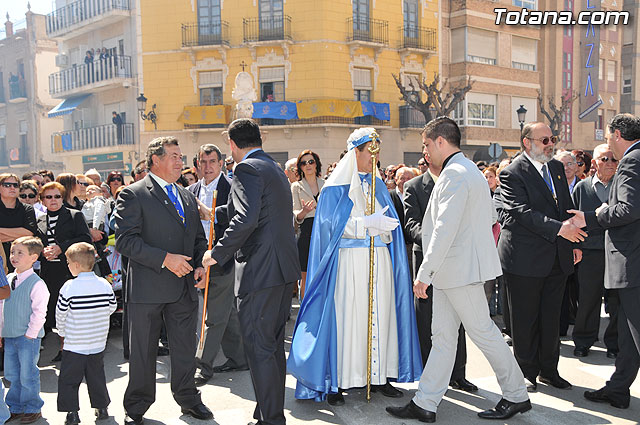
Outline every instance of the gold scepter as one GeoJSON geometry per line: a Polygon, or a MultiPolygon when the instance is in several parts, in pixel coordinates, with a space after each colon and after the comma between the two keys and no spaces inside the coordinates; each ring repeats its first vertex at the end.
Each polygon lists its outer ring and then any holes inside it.
{"type": "MultiPolygon", "coordinates": [[[[367,353],[367,401],[370,401],[371,380],[372,348],[372,322],[373,302],[374,280],[374,261],[375,257],[374,236],[370,237],[369,264],[369,295],[368,318],[368,330],[367,353]]],[[[372,169],[372,181],[370,187],[370,204],[367,212],[371,215],[375,213],[375,197],[377,169],[377,157],[380,150],[379,143],[379,135],[374,131],[371,135],[371,143],[367,150],[371,153],[372,169]]]]}
{"type": "MultiPolygon", "coordinates": [[[[207,311],[207,305],[209,285],[209,280],[211,267],[207,267],[205,281],[205,287],[203,305],[201,328],[200,338],[199,343],[199,348],[203,349],[204,340],[205,324],[206,317],[207,311]]],[[[210,214],[210,226],[209,231],[208,250],[211,251],[215,237],[215,231],[214,227],[215,219],[215,210],[217,201],[217,197],[218,191],[214,189],[213,194],[212,204],[210,214]]]]}

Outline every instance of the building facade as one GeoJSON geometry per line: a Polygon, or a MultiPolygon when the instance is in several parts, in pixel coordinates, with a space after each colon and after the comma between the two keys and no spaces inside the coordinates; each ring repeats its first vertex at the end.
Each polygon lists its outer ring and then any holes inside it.
{"type": "Polygon", "coordinates": [[[63,127],[60,119],[49,119],[46,112],[55,105],[55,100],[49,95],[47,82],[49,74],[55,70],[56,43],[48,38],[45,29],[45,16],[27,11],[23,28],[14,30],[14,24],[7,18],[5,25],[6,37],[0,41],[0,172],[9,172],[21,175],[27,171],[46,168],[58,171],[62,169],[61,165],[51,160],[49,153],[49,135],[63,127]]]}
{"type": "Polygon", "coordinates": [[[640,38],[639,24],[640,22],[638,13],[640,8],[640,1],[636,0],[624,0],[623,9],[631,14],[631,22],[622,29],[622,45],[621,66],[622,70],[621,79],[620,112],[625,112],[640,116],[640,86],[637,82],[640,77],[640,53],[639,46],[640,38]]]}
{"type": "Polygon", "coordinates": [[[58,42],[58,51],[55,60],[58,69],[48,76],[48,89],[50,94],[59,103],[47,114],[61,117],[64,123],[63,130],[50,135],[48,151],[53,158],[64,163],[67,170],[79,172],[94,168],[103,174],[115,169],[127,173],[140,157],[139,123],[136,102],[138,82],[138,30],[139,18],[135,0],[56,0],[54,9],[46,18],[46,34],[58,42]]]}
{"type": "Polygon", "coordinates": [[[216,0],[194,0],[190,2],[175,2],[168,0],[140,0],[141,22],[141,84],[139,90],[156,108],[157,128],[148,120],[144,121],[141,139],[143,144],[160,135],[176,135],[190,163],[198,147],[205,143],[216,143],[226,155],[230,150],[221,131],[233,118],[235,78],[242,71],[249,73],[255,94],[254,117],[260,116],[265,150],[281,163],[307,149],[316,150],[325,165],[338,160],[353,129],[363,126],[373,126],[379,131],[383,144],[381,159],[383,164],[404,162],[416,164],[421,152],[420,130],[425,120],[399,100],[400,94],[392,76],[397,74],[405,83],[415,77],[431,79],[439,71],[437,29],[440,21],[439,2],[427,0],[406,0],[395,2],[364,0],[321,2],[310,0],[241,0],[233,3],[216,0]],[[386,114],[366,115],[360,108],[384,106],[388,108],[386,114]],[[282,112],[297,108],[297,114],[268,115],[274,106],[282,112]]]}

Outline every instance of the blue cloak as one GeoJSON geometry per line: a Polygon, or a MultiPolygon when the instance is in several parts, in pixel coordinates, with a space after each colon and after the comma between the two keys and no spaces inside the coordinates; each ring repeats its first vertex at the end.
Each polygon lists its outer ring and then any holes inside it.
{"type": "MultiPolygon", "coordinates": [[[[325,400],[327,393],[338,393],[336,323],[334,296],[340,241],[354,204],[349,197],[349,185],[323,187],[317,206],[312,233],[307,271],[306,292],[298,315],[287,365],[289,371],[298,381],[295,393],[297,399],[325,400]]],[[[393,240],[388,246],[393,267],[395,289],[399,361],[397,382],[411,382],[419,380],[423,370],[416,324],[411,278],[401,224],[392,232],[393,240]]],[[[386,215],[399,219],[387,189],[381,178],[376,179],[376,198],[383,208],[389,206],[386,215]]]]}

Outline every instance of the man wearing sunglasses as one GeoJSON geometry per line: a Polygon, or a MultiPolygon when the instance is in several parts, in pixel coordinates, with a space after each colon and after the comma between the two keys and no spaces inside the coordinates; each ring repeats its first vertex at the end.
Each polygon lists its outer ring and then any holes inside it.
{"type": "Polygon", "coordinates": [[[567,212],[573,206],[562,162],[552,159],[556,139],[547,125],[541,122],[534,122],[525,124],[522,133],[522,154],[500,173],[501,193],[505,217],[499,240],[498,248],[507,285],[512,322],[512,339],[515,356],[528,382],[529,392],[537,391],[537,377],[543,383],[559,388],[571,388],[571,384],[559,376],[557,368],[559,357],[559,329],[561,305],[568,274],[573,273],[574,265],[582,257],[579,250],[573,251],[574,243],[584,240],[586,233],[572,223],[567,212]]]}
{"type": "Polygon", "coordinates": [[[630,387],[634,381],[640,367],[640,273],[640,119],[630,114],[618,114],[612,118],[607,127],[607,136],[608,145],[615,158],[619,160],[618,168],[612,180],[608,202],[589,212],[570,210],[576,216],[572,219],[576,225],[590,229],[605,229],[604,244],[606,270],[604,284],[605,288],[617,293],[620,302],[618,310],[618,342],[620,351],[616,359],[615,370],[605,386],[598,390],[585,392],[584,397],[591,401],[608,403],[617,408],[628,408],[630,401],[630,387]]]}

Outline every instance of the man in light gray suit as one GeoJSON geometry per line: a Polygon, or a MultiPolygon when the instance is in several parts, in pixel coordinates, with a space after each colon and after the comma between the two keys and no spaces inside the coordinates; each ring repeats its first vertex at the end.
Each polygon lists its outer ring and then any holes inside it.
{"type": "Polygon", "coordinates": [[[428,207],[423,220],[423,260],[414,283],[414,294],[419,298],[426,298],[428,285],[433,285],[432,348],[421,378],[418,391],[410,403],[401,407],[387,407],[387,411],[395,417],[418,419],[423,422],[435,422],[437,406],[446,392],[454,363],[459,327],[462,322],[471,339],[481,350],[493,368],[504,395],[495,408],[477,414],[482,418],[503,420],[531,409],[522,373],[513,355],[490,317],[484,291],[484,282],[502,274],[501,267],[491,228],[494,212],[489,189],[482,174],[473,162],[464,157],[460,149],[460,131],[455,122],[446,117],[439,117],[428,123],[422,133],[423,143],[433,164],[442,166],[442,171],[433,189],[428,207]]]}

